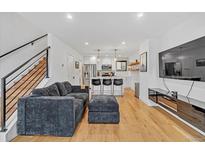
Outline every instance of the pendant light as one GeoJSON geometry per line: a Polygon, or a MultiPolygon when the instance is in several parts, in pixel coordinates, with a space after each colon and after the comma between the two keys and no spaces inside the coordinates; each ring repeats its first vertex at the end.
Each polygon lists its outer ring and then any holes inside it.
{"type": "Polygon", "coordinates": [[[100,49],[96,50],[98,51],[97,60],[97,62],[100,62],[100,49]]]}
{"type": "Polygon", "coordinates": [[[117,56],[116,55],[117,49],[115,49],[114,57],[114,61],[117,61],[117,56]]]}

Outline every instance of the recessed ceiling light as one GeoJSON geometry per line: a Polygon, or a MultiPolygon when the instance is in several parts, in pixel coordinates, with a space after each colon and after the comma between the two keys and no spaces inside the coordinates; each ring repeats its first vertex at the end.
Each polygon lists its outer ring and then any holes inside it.
{"type": "Polygon", "coordinates": [[[137,16],[139,18],[143,17],[144,13],[142,12],[140,13],[138,13],[137,16]]]}
{"type": "Polygon", "coordinates": [[[83,43],[86,45],[89,45],[89,43],[87,42],[83,43]]]}
{"type": "Polygon", "coordinates": [[[125,45],[127,43],[123,41],[122,44],[125,45]]]}
{"type": "Polygon", "coordinates": [[[67,14],[67,18],[70,19],[72,19],[73,18],[71,14],[67,14]]]}
{"type": "Polygon", "coordinates": [[[91,58],[95,60],[96,58],[96,56],[92,56],[91,58]]]}

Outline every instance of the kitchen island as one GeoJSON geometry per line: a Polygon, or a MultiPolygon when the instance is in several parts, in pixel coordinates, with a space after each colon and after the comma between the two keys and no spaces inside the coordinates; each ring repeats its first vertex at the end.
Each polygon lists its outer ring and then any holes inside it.
{"type": "Polygon", "coordinates": [[[112,95],[112,94],[116,96],[122,95],[120,96],[124,95],[124,79],[125,81],[124,77],[116,76],[108,77],[104,77],[100,76],[98,77],[92,77],[90,80],[90,91],[91,95],[96,95],[103,94],[112,95]],[[118,86],[114,85],[113,84],[114,79],[122,79],[123,81],[123,82],[122,86],[118,86]],[[92,85],[92,79],[99,79],[101,80],[101,84],[100,86],[96,86],[92,85]],[[103,85],[103,79],[111,79],[112,81],[112,85],[109,86],[103,85]]]}

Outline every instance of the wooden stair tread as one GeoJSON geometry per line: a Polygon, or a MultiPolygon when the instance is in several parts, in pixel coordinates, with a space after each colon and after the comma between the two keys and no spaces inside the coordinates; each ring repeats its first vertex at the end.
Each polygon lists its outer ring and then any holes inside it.
{"type": "Polygon", "coordinates": [[[34,73],[33,75],[28,78],[27,79],[27,80],[22,83],[22,85],[11,94],[10,97],[7,98],[7,104],[9,104],[9,102],[10,102],[18,95],[19,91],[20,91],[25,88],[26,88],[26,87],[29,83],[30,82],[34,79],[36,78],[34,77],[37,77],[41,71],[45,69],[45,67],[43,67],[41,68],[34,73]]]}
{"type": "MultiPolygon", "coordinates": [[[[29,95],[32,91],[44,78],[46,74],[45,72],[39,79],[38,82],[34,83],[33,85],[23,96],[29,95]]],[[[17,108],[17,103],[18,99],[15,104],[6,114],[6,119],[8,120],[11,116],[16,110],[17,108]]]]}
{"type": "Polygon", "coordinates": [[[27,91],[31,88],[30,84],[31,85],[37,81],[38,81],[41,76],[46,72],[45,69],[41,70],[41,72],[40,72],[35,76],[31,79],[29,80],[28,81],[26,85],[17,91],[17,94],[9,100],[7,101],[11,101],[7,103],[7,106],[6,111],[8,111],[13,105],[14,104],[17,102],[20,97],[24,96],[25,91],[27,91]]]}
{"type": "Polygon", "coordinates": [[[23,96],[29,95],[32,91],[44,78],[46,74],[46,59],[44,58],[42,58],[39,62],[38,64],[34,65],[35,66],[31,69],[16,82],[9,88],[8,89],[6,93],[6,119],[7,121],[16,110],[17,108],[17,103],[19,98],[23,96]]]}
{"type": "Polygon", "coordinates": [[[32,69],[25,75],[20,79],[12,86],[7,90],[6,95],[7,96],[8,96],[20,86],[24,79],[30,75],[32,75],[32,73],[33,73],[39,68],[46,63],[45,62],[43,59],[41,62],[32,69]]]}
{"type": "Polygon", "coordinates": [[[7,99],[9,97],[10,97],[11,94],[15,91],[21,86],[22,86],[23,83],[29,79],[27,78],[29,78],[35,74],[41,67],[43,66],[45,65],[39,65],[41,66],[40,68],[39,66],[37,70],[36,68],[31,71],[33,72],[31,72],[26,75],[21,79],[19,80],[18,85],[17,83],[14,87],[13,85],[12,87],[6,94],[7,99]]]}

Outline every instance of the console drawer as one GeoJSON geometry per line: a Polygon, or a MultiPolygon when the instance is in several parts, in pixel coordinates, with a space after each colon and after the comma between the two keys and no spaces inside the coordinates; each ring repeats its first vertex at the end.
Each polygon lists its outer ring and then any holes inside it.
{"type": "Polygon", "coordinates": [[[204,131],[205,129],[205,117],[204,113],[201,112],[197,110],[193,107],[191,106],[193,105],[182,102],[178,102],[177,105],[178,105],[177,109],[177,113],[179,117],[180,117],[191,124],[204,131]]]}
{"type": "Polygon", "coordinates": [[[192,112],[197,115],[201,116],[205,118],[205,110],[201,108],[197,107],[193,105],[192,106],[192,112]]]}
{"type": "Polygon", "coordinates": [[[161,104],[162,104],[175,111],[177,111],[177,103],[175,101],[168,98],[164,96],[158,96],[158,103],[161,104]]]}

